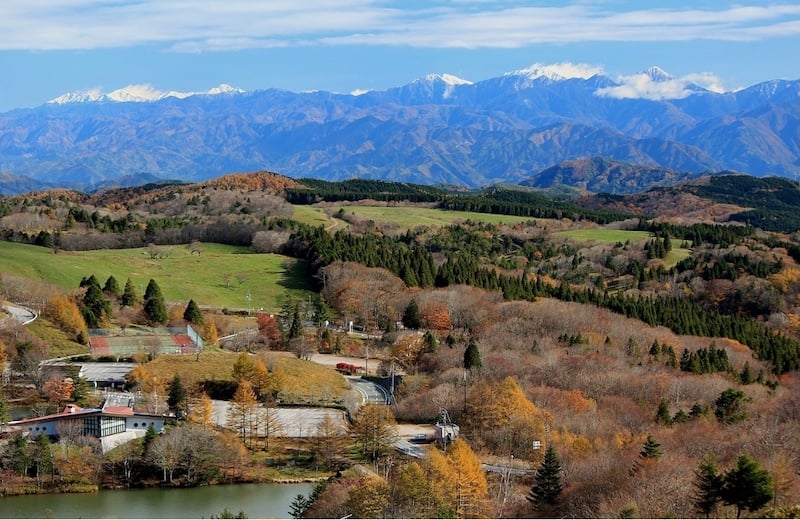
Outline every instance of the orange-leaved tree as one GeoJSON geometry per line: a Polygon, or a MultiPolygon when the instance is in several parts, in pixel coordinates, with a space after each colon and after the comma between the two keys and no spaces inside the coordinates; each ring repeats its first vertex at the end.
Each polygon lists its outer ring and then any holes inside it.
{"type": "Polygon", "coordinates": [[[433,484],[432,488],[440,502],[439,510],[435,513],[441,516],[454,514],[458,518],[481,518],[487,516],[489,504],[488,497],[488,485],[480,461],[467,443],[459,437],[447,449],[446,454],[434,449],[429,452],[429,459],[433,484]]]}

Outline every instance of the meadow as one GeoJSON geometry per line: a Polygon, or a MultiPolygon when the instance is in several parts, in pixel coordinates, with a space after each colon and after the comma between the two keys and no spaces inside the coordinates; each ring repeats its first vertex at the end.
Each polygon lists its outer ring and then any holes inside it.
{"type": "Polygon", "coordinates": [[[373,206],[350,205],[342,207],[346,213],[353,214],[362,218],[375,221],[377,223],[388,223],[396,225],[404,231],[419,226],[447,226],[454,223],[468,220],[477,221],[493,224],[512,224],[532,220],[528,217],[457,211],[452,211],[416,206],[373,206]]]}
{"type": "MultiPolygon", "coordinates": [[[[620,243],[624,244],[628,242],[632,244],[641,243],[653,237],[650,232],[644,231],[623,230],[599,228],[591,229],[575,229],[554,233],[558,236],[585,243],[592,242],[600,244],[615,244],[620,243]]],[[[690,249],[686,248],[679,248],[674,246],[664,259],[664,265],[668,268],[674,266],[680,261],[688,257],[691,253],[690,249]]],[[[676,240],[671,241],[675,245],[676,240]]]]}
{"type": "Polygon", "coordinates": [[[56,254],[51,249],[3,241],[0,245],[0,273],[44,281],[68,289],[76,289],[82,278],[93,274],[103,285],[109,276],[114,275],[121,287],[130,277],[140,297],[151,278],[157,282],[167,302],[184,303],[193,298],[198,305],[219,308],[263,310],[270,312],[278,311],[287,297],[305,298],[310,288],[302,261],[276,254],[254,254],[249,248],[212,244],[202,244],[200,254],[194,254],[185,246],[157,246],[162,257],[154,259],[147,248],[83,251],[60,251],[56,254]]]}

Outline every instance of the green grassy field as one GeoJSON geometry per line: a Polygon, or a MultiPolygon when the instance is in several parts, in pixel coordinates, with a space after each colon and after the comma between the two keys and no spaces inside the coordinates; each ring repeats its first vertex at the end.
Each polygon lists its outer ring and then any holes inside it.
{"type": "MultiPolygon", "coordinates": [[[[651,233],[644,231],[631,231],[599,228],[597,229],[579,229],[566,231],[555,233],[556,235],[582,242],[596,242],[602,244],[609,244],[624,243],[628,240],[631,244],[646,240],[652,237],[651,233]]],[[[669,268],[675,265],[680,261],[690,256],[690,250],[685,248],[677,248],[673,247],[664,260],[665,267],[669,268]]],[[[679,241],[672,239],[673,244],[679,241]]]]}
{"type": "Polygon", "coordinates": [[[331,225],[333,221],[321,208],[307,205],[293,205],[294,211],[291,219],[299,222],[316,227],[320,225],[323,225],[327,227],[331,225]]]}
{"type": "Polygon", "coordinates": [[[285,256],[270,254],[252,254],[248,248],[203,243],[201,255],[192,255],[185,246],[159,246],[160,250],[167,253],[166,258],[152,259],[146,248],[76,252],[61,251],[55,255],[51,249],[0,241],[0,272],[48,282],[69,289],[77,288],[82,277],[94,274],[102,285],[111,274],[115,276],[121,287],[129,277],[135,285],[140,297],[151,277],[157,282],[167,302],[186,303],[191,297],[201,306],[246,309],[250,306],[255,310],[263,307],[267,311],[279,311],[285,297],[292,294],[304,299],[309,288],[303,263],[285,256]]]}
{"type": "Polygon", "coordinates": [[[582,242],[594,241],[603,244],[614,244],[619,242],[624,244],[627,241],[634,243],[650,238],[651,234],[645,231],[633,231],[610,229],[599,228],[595,229],[578,229],[559,232],[554,234],[560,236],[582,242]]]}
{"type": "Polygon", "coordinates": [[[420,225],[435,226],[446,226],[459,221],[469,220],[497,224],[510,224],[532,220],[531,218],[516,216],[457,211],[449,211],[431,208],[412,206],[342,206],[345,212],[375,221],[377,223],[393,223],[403,230],[410,229],[420,225]]]}

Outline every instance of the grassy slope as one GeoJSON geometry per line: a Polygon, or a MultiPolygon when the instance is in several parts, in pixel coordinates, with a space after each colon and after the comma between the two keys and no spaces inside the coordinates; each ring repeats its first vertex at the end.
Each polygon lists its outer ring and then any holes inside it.
{"type": "MultiPolygon", "coordinates": [[[[274,369],[280,367],[282,378],[281,398],[284,403],[315,404],[322,403],[327,404],[340,403],[350,391],[350,386],[342,375],[330,368],[277,352],[264,353],[268,359],[268,365],[274,369]]],[[[232,380],[232,368],[240,353],[210,350],[202,353],[198,362],[194,356],[161,355],[146,365],[152,374],[164,381],[170,381],[175,375],[179,375],[184,385],[189,388],[194,388],[197,383],[207,380],[217,380],[228,381],[232,380]]]]}
{"type": "MultiPolygon", "coordinates": [[[[627,241],[634,243],[641,242],[651,238],[651,233],[644,231],[632,231],[609,229],[599,229],[579,229],[560,232],[555,234],[578,241],[585,242],[593,241],[602,244],[609,244],[624,243],[627,241]]],[[[669,268],[675,265],[680,261],[688,257],[691,253],[689,249],[673,247],[664,260],[665,267],[669,268]]],[[[672,239],[673,244],[678,240],[672,239]]]]}
{"type": "Polygon", "coordinates": [[[0,272],[46,281],[68,289],[77,288],[82,277],[94,274],[102,284],[110,275],[114,275],[122,286],[130,276],[140,296],[150,279],[155,279],[168,302],[185,302],[192,298],[200,305],[234,308],[248,308],[247,295],[250,290],[253,308],[278,311],[286,293],[297,293],[309,289],[302,264],[285,256],[268,254],[253,254],[246,248],[204,243],[202,255],[193,255],[183,246],[161,246],[160,250],[169,251],[169,257],[153,260],[144,248],[135,249],[53,253],[51,249],[5,242],[0,244],[0,272]]]}
{"type": "Polygon", "coordinates": [[[346,213],[350,213],[379,222],[394,223],[402,228],[407,229],[422,225],[441,226],[446,226],[458,221],[463,221],[468,219],[496,224],[505,224],[533,220],[526,217],[457,211],[448,211],[437,209],[413,206],[402,207],[398,206],[342,206],[346,213]]]}
{"type": "Polygon", "coordinates": [[[556,235],[584,242],[593,241],[604,244],[614,244],[618,242],[623,243],[627,241],[634,243],[650,238],[651,234],[645,231],[632,231],[598,228],[596,229],[578,229],[560,232],[556,233],[556,235]]]}

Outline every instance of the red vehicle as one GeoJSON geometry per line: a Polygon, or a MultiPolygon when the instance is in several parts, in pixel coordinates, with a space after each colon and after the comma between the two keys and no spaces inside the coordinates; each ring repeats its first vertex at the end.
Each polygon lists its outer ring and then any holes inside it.
{"type": "Polygon", "coordinates": [[[364,367],[355,365],[349,363],[341,362],[336,364],[336,370],[341,373],[348,375],[356,375],[360,374],[364,372],[364,367]]]}

